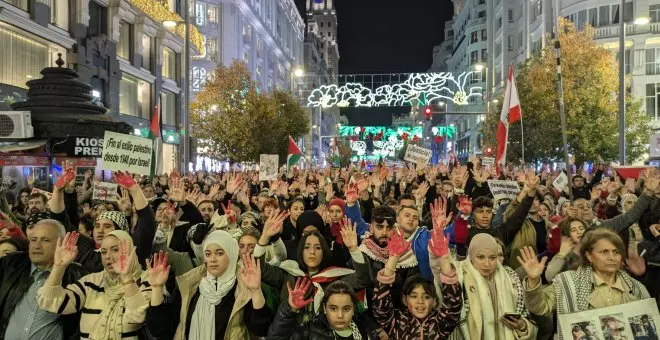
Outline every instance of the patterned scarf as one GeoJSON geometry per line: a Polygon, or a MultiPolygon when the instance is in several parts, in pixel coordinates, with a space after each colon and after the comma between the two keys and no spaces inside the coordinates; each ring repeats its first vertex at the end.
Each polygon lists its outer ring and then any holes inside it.
{"type": "Polygon", "coordinates": [[[351,321],[349,328],[345,331],[337,332],[339,331],[333,331],[333,335],[336,340],[337,338],[337,333],[340,337],[344,338],[348,336],[349,335],[351,335],[354,340],[362,340],[362,336],[357,325],[354,321],[351,321]]]}
{"type": "MultiPolygon", "coordinates": [[[[359,247],[362,252],[367,256],[373,260],[383,263],[387,263],[389,256],[389,249],[386,247],[381,247],[373,238],[369,237],[364,239],[359,247]]],[[[409,268],[417,266],[418,264],[416,257],[414,253],[411,248],[410,250],[400,257],[399,261],[397,264],[397,268],[409,268]]]]}
{"type": "MultiPolygon", "coordinates": [[[[557,314],[559,315],[584,311],[589,309],[589,300],[593,287],[593,270],[591,266],[581,266],[576,270],[563,272],[559,274],[554,278],[553,285],[555,288],[557,303],[557,314]]],[[[625,285],[631,290],[631,294],[639,300],[650,298],[649,294],[645,287],[639,282],[631,277],[623,270],[617,272],[617,279],[622,279],[625,285]]],[[[559,339],[562,340],[562,332],[558,324],[558,331],[559,339]]]]}

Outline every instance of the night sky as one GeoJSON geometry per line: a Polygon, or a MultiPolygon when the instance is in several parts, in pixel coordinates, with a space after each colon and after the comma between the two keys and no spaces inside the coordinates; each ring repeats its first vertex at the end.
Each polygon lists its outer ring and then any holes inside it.
{"type": "MultiPolygon", "coordinates": [[[[441,43],[444,36],[444,22],[453,16],[453,6],[450,0],[334,0],[338,18],[338,40],[340,57],[339,74],[402,73],[425,72],[431,67],[433,47],[441,43]]],[[[409,110],[404,108],[387,108],[359,109],[345,108],[341,112],[348,116],[351,125],[390,125],[392,114],[402,113],[409,110]]],[[[295,0],[302,17],[306,20],[305,0],[295,0]]]]}

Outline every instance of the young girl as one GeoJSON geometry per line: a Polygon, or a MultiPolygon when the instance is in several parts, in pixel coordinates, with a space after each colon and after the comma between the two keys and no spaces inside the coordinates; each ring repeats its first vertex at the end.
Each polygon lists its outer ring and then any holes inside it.
{"type": "Polygon", "coordinates": [[[395,232],[390,242],[390,259],[385,268],[378,273],[378,282],[374,291],[374,304],[373,313],[376,319],[392,339],[445,339],[451,334],[458,323],[462,306],[461,294],[461,287],[456,278],[456,272],[449,259],[448,239],[443,235],[443,228],[434,228],[428,249],[439,258],[440,275],[439,279],[443,284],[443,307],[437,309],[436,291],[433,284],[420,276],[415,275],[407,279],[404,285],[402,294],[406,309],[394,309],[390,291],[394,277],[398,257],[405,253],[410,246],[410,242],[406,242],[399,231],[395,232]]]}

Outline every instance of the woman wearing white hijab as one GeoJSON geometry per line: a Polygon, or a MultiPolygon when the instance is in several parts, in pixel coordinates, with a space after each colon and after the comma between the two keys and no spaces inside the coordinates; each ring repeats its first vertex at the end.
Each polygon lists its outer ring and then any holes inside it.
{"type": "Polygon", "coordinates": [[[151,335],[160,338],[173,338],[177,340],[219,340],[223,339],[242,340],[250,339],[250,332],[258,336],[266,336],[273,312],[266,305],[264,296],[261,290],[261,271],[258,263],[251,257],[243,256],[243,266],[238,270],[239,247],[235,239],[227,231],[216,230],[208,235],[203,243],[204,255],[204,264],[176,278],[177,286],[170,299],[171,303],[164,304],[155,300],[148,312],[147,325],[151,335]]]}
{"type": "Polygon", "coordinates": [[[53,267],[43,287],[39,289],[37,296],[39,308],[53,313],[72,314],[82,310],[80,322],[80,339],[103,340],[138,339],[138,332],[144,322],[151,297],[151,288],[138,262],[131,236],[126,231],[116,230],[104,236],[99,247],[104,271],[87,275],[65,288],[61,286],[64,269],[76,259],[78,233],[67,233],[63,239],[58,239],[53,267]]]}
{"type": "Polygon", "coordinates": [[[524,306],[525,296],[520,280],[516,274],[511,268],[503,266],[498,260],[499,246],[495,238],[485,233],[477,234],[471,241],[468,250],[468,258],[457,264],[457,272],[458,280],[463,284],[464,299],[460,322],[449,339],[466,339],[530,340],[536,338],[537,328],[528,318],[528,314],[524,306]]]}

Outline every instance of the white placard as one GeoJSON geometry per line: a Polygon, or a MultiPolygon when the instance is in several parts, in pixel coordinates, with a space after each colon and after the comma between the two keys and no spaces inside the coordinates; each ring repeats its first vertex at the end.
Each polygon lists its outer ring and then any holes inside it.
{"type": "Polygon", "coordinates": [[[558,177],[554,180],[552,184],[554,188],[561,192],[565,189],[564,188],[568,183],[568,177],[565,172],[562,171],[558,177]]]}
{"type": "Polygon", "coordinates": [[[483,157],[481,163],[486,166],[491,166],[495,164],[495,158],[493,157],[483,157]]]}
{"type": "Polygon", "coordinates": [[[636,339],[653,339],[648,335],[655,334],[657,339],[658,326],[660,328],[660,316],[655,299],[645,299],[643,300],[596,309],[592,309],[582,312],[559,315],[559,319],[560,329],[563,339],[576,339],[573,334],[583,334],[578,339],[627,339],[631,340],[636,339]]]}
{"type": "Polygon", "coordinates": [[[123,171],[145,175],[149,175],[152,158],[153,141],[149,139],[107,131],[104,136],[104,142],[102,160],[102,170],[123,171]]]}
{"type": "Polygon", "coordinates": [[[94,183],[93,189],[93,193],[92,200],[111,201],[117,201],[117,184],[113,183],[102,182],[94,183]]]}
{"type": "Polygon", "coordinates": [[[516,181],[494,180],[488,180],[488,184],[495,201],[498,201],[502,199],[515,199],[520,191],[520,187],[516,181]]]}
{"type": "Polygon", "coordinates": [[[657,134],[652,134],[650,137],[649,143],[650,153],[649,151],[650,158],[660,158],[660,133],[655,133],[657,134]]]}
{"type": "Polygon", "coordinates": [[[415,145],[411,144],[407,146],[406,152],[404,158],[405,161],[412,162],[418,164],[418,163],[427,164],[432,156],[432,150],[423,148],[415,145]]]}
{"type": "Polygon", "coordinates": [[[259,181],[273,180],[277,180],[278,176],[279,155],[260,154],[259,177],[259,181]]]}

